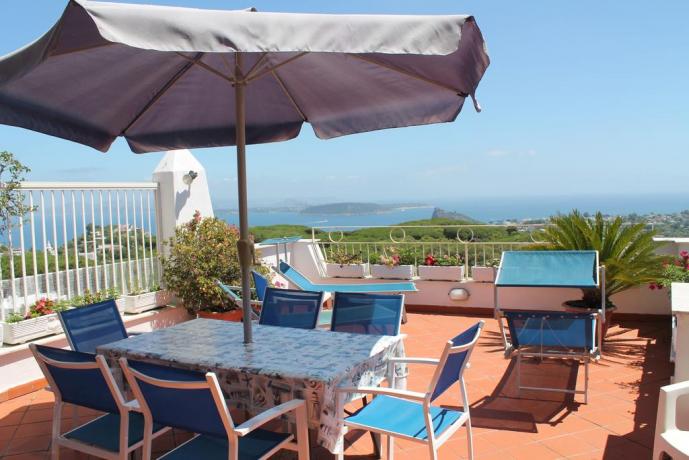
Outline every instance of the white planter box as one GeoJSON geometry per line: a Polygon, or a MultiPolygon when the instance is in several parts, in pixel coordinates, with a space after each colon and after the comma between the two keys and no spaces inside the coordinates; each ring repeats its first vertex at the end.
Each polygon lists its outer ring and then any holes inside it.
{"type": "Polygon", "coordinates": [[[455,281],[461,281],[464,277],[464,266],[437,266],[419,265],[417,268],[419,278],[425,280],[455,281]]]}
{"type": "Polygon", "coordinates": [[[62,327],[56,313],[42,316],[43,317],[34,318],[13,323],[0,323],[2,326],[3,343],[10,344],[17,344],[26,342],[38,338],[62,332],[62,327]]]}
{"type": "Polygon", "coordinates": [[[410,280],[413,276],[413,265],[405,265],[389,266],[381,264],[373,264],[370,266],[371,276],[375,278],[390,279],[401,279],[410,280]]]}
{"type": "Polygon", "coordinates": [[[472,279],[477,282],[494,282],[496,275],[496,267],[472,266],[471,275],[472,279]]]}
{"type": "Polygon", "coordinates": [[[167,305],[171,300],[171,295],[165,290],[161,290],[159,291],[151,292],[135,295],[125,295],[118,299],[118,309],[125,313],[136,314],[162,306],[167,305]]]}
{"type": "Polygon", "coordinates": [[[354,264],[345,264],[327,263],[326,266],[328,277],[347,278],[362,278],[366,277],[368,270],[368,263],[354,264]]]}

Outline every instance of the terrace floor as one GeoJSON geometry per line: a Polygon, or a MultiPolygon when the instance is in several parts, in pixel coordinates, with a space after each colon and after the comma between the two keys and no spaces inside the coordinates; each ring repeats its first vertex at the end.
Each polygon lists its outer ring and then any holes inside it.
{"type": "MultiPolygon", "coordinates": [[[[555,459],[559,458],[594,459],[645,459],[651,456],[659,387],[669,383],[672,366],[668,361],[670,333],[669,320],[644,322],[626,321],[613,325],[608,333],[604,355],[600,362],[591,366],[589,404],[579,404],[583,397],[552,393],[525,391],[518,397],[515,388],[515,362],[504,360],[496,321],[486,317],[487,326],[475,351],[466,374],[474,431],[476,459],[555,459]]],[[[0,459],[47,459],[50,441],[52,394],[45,391],[38,391],[0,404],[0,459]]],[[[445,341],[476,321],[477,317],[409,314],[409,320],[402,330],[407,334],[406,347],[408,356],[438,357],[445,341]]],[[[523,385],[536,384],[547,386],[583,384],[583,369],[560,362],[534,362],[523,366],[523,385]]],[[[373,458],[370,437],[353,431],[348,436],[347,459],[373,458]]],[[[440,458],[463,458],[467,455],[465,430],[461,429],[439,450],[440,458]]],[[[397,459],[421,459],[429,457],[423,445],[396,440],[397,459]]],[[[424,389],[431,375],[431,369],[410,368],[409,389],[424,389]]],[[[183,432],[158,439],[154,450],[163,451],[186,438],[183,432]]],[[[440,404],[457,405],[456,392],[450,391],[439,400],[440,404]]],[[[326,451],[314,450],[311,458],[333,458],[326,451]]],[[[88,458],[64,449],[60,458],[88,458]]],[[[83,421],[93,417],[95,413],[81,413],[83,421]]],[[[72,411],[67,409],[65,424],[69,424],[72,411]]],[[[279,458],[297,457],[290,452],[279,458]]]]}

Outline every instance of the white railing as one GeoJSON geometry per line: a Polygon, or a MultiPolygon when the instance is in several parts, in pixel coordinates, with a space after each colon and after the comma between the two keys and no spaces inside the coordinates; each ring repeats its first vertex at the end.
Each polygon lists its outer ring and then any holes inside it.
{"type": "Polygon", "coordinates": [[[312,227],[312,240],[318,244],[327,263],[336,252],[359,258],[368,263],[377,263],[380,254],[389,255],[395,252],[404,253],[411,264],[415,266],[422,265],[428,255],[438,258],[447,255],[457,258],[464,267],[465,277],[471,276],[470,270],[472,266],[489,265],[500,258],[503,251],[524,249],[543,244],[538,238],[538,233],[547,225],[541,224],[463,224],[459,225],[407,225],[385,226],[320,226],[312,227]],[[492,229],[510,229],[510,233],[523,235],[520,241],[481,241],[487,237],[481,234],[492,229]],[[368,241],[351,241],[351,232],[358,232],[358,237],[371,237],[360,230],[381,229],[385,230],[384,238],[378,237],[368,241]],[[430,231],[440,231],[442,238],[432,239],[415,239],[413,233],[427,233],[430,231]]]}
{"type": "Polygon", "coordinates": [[[0,235],[0,244],[6,247],[0,251],[0,322],[10,312],[25,314],[36,300],[43,297],[55,300],[68,300],[85,294],[114,289],[122,294],[158,286],[160,273],[155,225],[157,183],[152,182],[130,183],[92,183],[22,182],[20,190],[30,210],[25,217],[11,220],[4,235],[0,235]]]}

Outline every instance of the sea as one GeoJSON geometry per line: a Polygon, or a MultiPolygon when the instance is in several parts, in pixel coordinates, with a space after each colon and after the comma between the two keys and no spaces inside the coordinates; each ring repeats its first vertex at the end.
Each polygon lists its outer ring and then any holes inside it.
{"type": "MultiPolygon", "coordinates": [[[[476,220],[495,223],[527,219],[540,219],[577,209],[583,212],[594,213],[598,211],[611,215],[646,214],[652,213],[663,214],[674,213],[689,209],[689,194],[666,194],[664,195],[624,195],[521,197],[490,197],[461,200],[437,200],[425,206],[395,210],[390,212],[370,214],[307,214],[296,212],[250,210],[249,216],[250,226],[262,226],[279,224],[289,224],[311,226],[343,226],[350,227],[392,225],[403,222],[431,218],[434,208],[461,213],[476,220]]],[[[238,224],[238,213],[234,210],[220,210],[216,215],[232,224],[238,224]]]]}

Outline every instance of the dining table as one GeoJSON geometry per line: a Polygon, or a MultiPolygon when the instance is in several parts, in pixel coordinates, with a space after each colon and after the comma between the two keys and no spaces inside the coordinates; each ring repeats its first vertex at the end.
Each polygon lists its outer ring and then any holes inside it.
{"type": "Polygon", "coordinates": [[[292,399],[301,399],[306,402],[312,443],[323,447],[333,453],[342,452],[344,442],[343,405],[362,396],[354,394],[343,395],[336,389],[343,387],[379,386],[385,379],[394,382],[395,388],[406,389],[406,367],[402,364],[390,364],[390,358],[404,357],[404,335],[372,335],[338,332],[321,329],[299,329],[255,324],[253,343],[243,343],[242,323],[210,319],[196,319],[100,346],[96,352],[104,356],[121,380],[118,361],[119,357],[182,369],[216,373],[228,405],[255,415],[292,399]]]}

